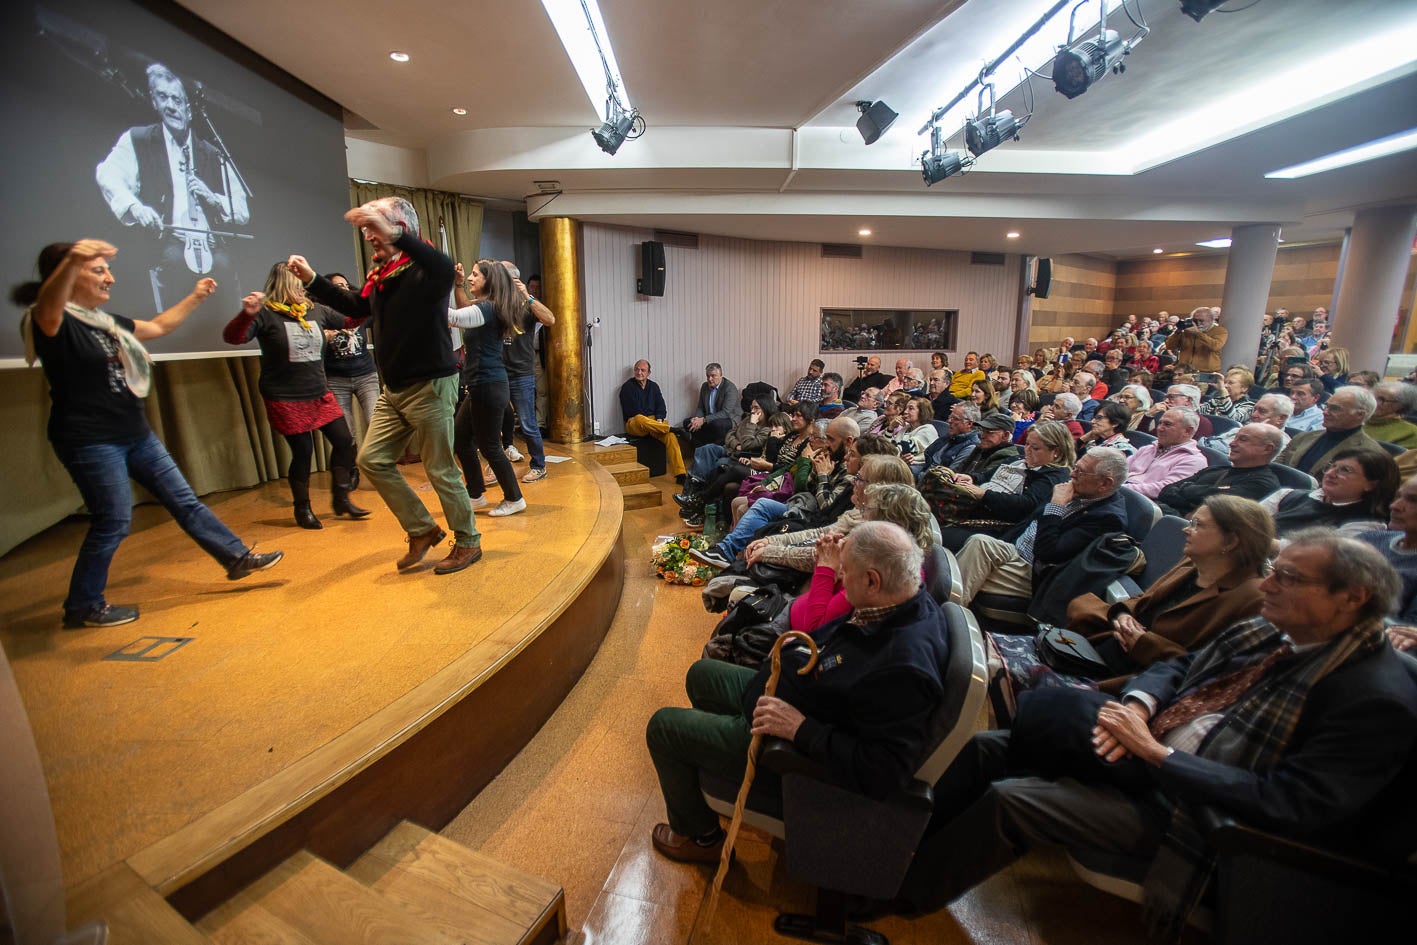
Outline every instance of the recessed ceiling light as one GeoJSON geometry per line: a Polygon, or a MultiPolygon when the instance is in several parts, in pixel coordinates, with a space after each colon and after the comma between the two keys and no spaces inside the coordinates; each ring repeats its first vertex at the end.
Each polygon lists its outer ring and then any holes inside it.
{"type": "Polygon", "coordinates": [[[451,109],[451,110],[454,115],[459,116],[464,116],[468,113],[466,108],[459,107],[455,107],[451,109]]]}
{"type": "MultiPolygon", "coordinates": [[[[1232,243],[1232,239],[1227,237],[1200,242],[1195,245],[1207,248],[1229,248],[1232,243]]],[[[1279,243],[1286,242],[1281,238],[1276,241],[1279,243]]]]}
{"type": "Polygon", "coordinates": [[[1020,237],[1020,233],[1017,231],[1011,231],[1006,234],[1007,239],[1016,239],[1020,237]]]}
{"type": "Polygon", "coordinates": [[[410,57],[408,53],[399,51],[391,51],[388,57],[393,61],[402,63],[409,61],[410,57]]]}
{"type": "Polygon", "coordinates": [[[1313,160],[1272,171],[1263,175],[1268,179],[1297,179],[1407,151],[1417,147],[1417,128],[1371,141],[1354,147],[1331,153],[1313,160]]]}
{"type": "Polygon", "coordinates": [[[1154,248],[1153,251],[1154,254],[1161,254],[1165,251],[1161,248],[1154,248]]]}
{"type": "Polygon", "coordinates": [[[858,235],[863,237],[872,235],[872,230],[868,228],[860,228],[858,231],[858,235]]]}

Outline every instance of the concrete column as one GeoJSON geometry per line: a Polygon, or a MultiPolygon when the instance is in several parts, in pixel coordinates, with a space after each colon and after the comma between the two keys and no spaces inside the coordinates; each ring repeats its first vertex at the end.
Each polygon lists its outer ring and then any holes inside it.
{"type": "Polygon", "coordinates": [[[578,221],[564,217],[540,219],[540,235],[544,302],[557,317],[548,339],[549,402],[548,406],[549,440],[562,443],[578,443],[586,438],[585,405],[585,313],[580,281],[580,230],[578,221]]]}
{"type": "Polygon", "coordinates": [[[1348,348],[1352,370],[1370,369],[1383,373],[1391,347],[1393,331],[1401,303],[1402,292],[1417,229],[1417,204],[1360,210],[1356,215],[1348,245],[1348,251],[1334,308],[1330,314],[1333,345],[1348,348]]]}
{"type": "Polygon", "coordinates": [[[1232,241],[1228,254],[1226,276],[1221,305],[1223,326],[1227,329],[1228,338],[1222,352],[1222,371],[1234,364],[1253,367],[1258,354],[1261,333],[1277,254],[1279,227],[1273,224],[1257,224],[1237,227],[1232,230],[1232,241]]]}

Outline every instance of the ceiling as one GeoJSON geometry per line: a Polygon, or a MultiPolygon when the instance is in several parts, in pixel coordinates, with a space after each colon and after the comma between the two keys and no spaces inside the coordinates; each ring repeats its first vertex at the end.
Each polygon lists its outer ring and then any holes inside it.
{"type": "MultiPolygon", "coordinates": [[[[982,157],[970,172],[926,188],[919,175],[920,127],[1040,14],[1038,0],[724,0],[709,4],[600,0],[630,100],[646,118],[648,130],[613,157],[599,153],[586,131],[600,121],[539,2],[486,0],[473,7],[430,0],[409,0],[393,8],[367,0],[305,0],[294,24],[283,0],[178,0],[187,8],[345,107],[352,173],[517,202],[538,191],[534,181],[557,180],[560,194],[526,200],[529,213],[741,237],[1038,253],[1091,252],[1122,256],[1185,251],[1244,223],[1281,223],[1286,241],[1336,240],[1361,207],[1417,200],[1417,151],[1297,181],[1264,180],[1266,171],[1417,126],[1417,5],[1405,0],[1271,0],[1195,23],[1181,14],[1176,0],[1138,0],[1151,32],[1126,59],[1127,68],[1070,102],[1037,77],[1031,95],[1001,88],[998,107],[1033,115],[1020,136],[982,157]],[[867,149],[854,128],[857,99],[882,99],[902,114],[888,134],[867,149]],[[396,48],[412,55],[403,65],[387,57],[396,48]],[[1337,92],[1321,89],[1329,74],[1339,76],[1337,92]]],[[[1115,9],[1108,22],[1126,38],[1136,31],[1115,9]]],[[[959,148],[959,118],[941,126],[959,148]]],[[[1026,63],[1046,74],[1048,61],[1026,63]]]]}

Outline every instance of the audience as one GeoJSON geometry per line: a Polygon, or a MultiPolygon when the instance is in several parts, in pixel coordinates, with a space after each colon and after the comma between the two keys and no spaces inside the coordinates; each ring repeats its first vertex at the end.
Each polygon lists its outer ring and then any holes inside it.
{"type": "MultiPolygon", "coordinates": [[[[1145,433],[1156,435],[1155,427],[1164,413],[1170,409],[1181,408],[1195,412],[1199,410],[1201,395],[1199,388],[1190,384],[1174,384],[1167,388],[1164,402],[1155,403],[1148,409],[1147,416],[1140,421],[1134,429],[1145,433]]],[[[1197,414],[1198,421],[1191,436],[1196,439],[1213,436],[1213,427],[1208,418],[1197,414]]]]}
{"type": "Polygon", "coordinates": [[[819,359],[814,359],[810,362],[807,374],[796,381],[784,402],[788,406],[793,406],[802,401],[822,402],[822,376],[825,369],[825,362],[819,359]]]}
{"type": "Polygon", "coordinates": [[[705,368],[705,381],[700,388],[695,413],[683,423],[683,428],[689,432],[692,443],[696,446],[711,443],[721,444],[727,433],[741,417],[743,412],[739,391],[732,381],[725,378],[720,363],[709,363],[705,368]]]}
{"type": "Polygon", "coordinates": [[[1201,412],[1208,415],[1225,417],[1241,424],[1249,422],[1255,404],[1249,399],[1249,391],[1255,382],[1254,374],[1247,368],[1236,366],[1226,372],[1223,383],[1223,395],[1206,401],[1201,406],[1201,412]]]}
{"type": "Polygon", "coordinates": [[[890,381],[892,376],[881,373],[881,360],[879,356],[872,355],[866,358],[863,364],[859,362],[858,371],[859,375],[851,384],[847,386],[843,395],[843,400],[852,403],[859,402],[862,394],[869,388],[883,389],[890,381]]]}
{"type": "Polygon", "coordinates": [[[956,403],[949,411],[948,420],[949,436],[936,438],[925,450],[922,473],[932,467],[942,466],[954,469],[976,449],[982,435],[976,427],[981,415],[980,409],[972,403],[956,403]]]}
{"type": "Polygon", "coordinates": [[[1230,465],[1209,466],[1188,477],[1165,486],[1154,498],[1165,513],[1188,517],[1209,495],[1227,495],[1258,500],[1270,495],[1281,486],[1270,465],[1282,447],[1282,432],[1274,427],[1259,423],[1251,423],[1238,428],[1230,445],[1230,465]]]}
{"type": "Polygon", "coordinates": [[[1131,412],[1121,403],[1109,400],[1098,405],[1091,422],[1091,428],[1080,440],[1081,448],[1085,451],[1097,447],[1106,447],[1118,450],[1129,457],[1136,452],[1136,447],[1126,438],[1127,426],[1131,419],[1131,412]]]}
{"type": "Polygon", "coordinates": [[[1085,430],[1077,418],[1081,408],[1081,399],[1071,392],[1057,393],[1049,407],[1045,409],[1044,415],[1053,420],[1062,423],[1069,431],[1075,440],[1083,437],[1085,430]]]}
{"type": "Polygon", "coordinates": [[[952,477],[951,488],[960,494],[952,515],[944,516],[936,509],[942,532],[941,543],[951,551],[958,551],[970,536],[978,534],[1003,535],[1034,514],[1045,502],[1057,485],[1066,481],[1075,456],[1073,437],[1065,426],[1055,421],[1040,421],[1028,432],[1021,460],[997,466],[988,480],[981,482],[964,473],[952,477]]]}
{"type": "Polygon", "coordinates": [[[1397,492],[1399,476],[1395,462],[1383,450],[1347,449],[1336,453],[1321,477],[1319,487],[1313,490],[1281,489],[1262,500],[1262,504],[1275,520],[1277,536],[1282,539],[1301,529],[1318,526],[1336,529],[1342,534],[1353,535],[1382,527],[1387,518],[1389,504],[1397,492]]]}
{"type": "Polygon", "coordinates": [[[967,476],[969,481],[976,484],[987,483],[1001,466],[1022,459],[1022,453],[1012,442],[1014,423],[1010,415],[996,411],[982,417],[973,423],[974,431],[979,435],[976,444],[957,464],[940,464],[948,467],[958,476],[967,476]]]}
{"type": "Polygon", "coordinates": [[[1395,646],[1401,649],[1411,649],[1417,642],[1417,480],[1409,480],[1401,486],[1391,504],[1386,530],[1363,531],[1354,537],[1375,548],[1395,570],[1401,581],[1402,589],[1395,609],[1391,615],[1401,629],[1399,633],[1390,635],[1395,646]]]}
{"type": "Polygon", "coordinates": [[[987,379],[987,375],[979,369],[979,357],[976,352],[970,351],[965,356],[962,369],[956,372],[951,379],[949,391],[956,398],[962,400],[968,400],[975,381],[987,379]]]}
{"type": "Polygon", "coordinates": [[[1322,408],[1321,429],[1295,435],[1278,459],[1281,463],[1310,473],[1326,468],[1340,450],[1363,449],[1381,450],[1378,442],[1364,432],[1364,423],[1375,413],[1376,401],[1373,392],[1357,386],[1340,387],[1322,408]]]}
{"type": "Polygon", "coordinates": [[[1156,441],[1141,448],[1129,459],[1130,472],[1125,482],[1126,486],[1143,495],[1155,499],[1164,487],[1193,475],[1206,467],[1207,461],[1193,438],[1200,419],[1193,409],[1173,408],[1164,411],[1155,427],[1156,441]]]}
{"type": "Polygon", "coordinates": [[[971,385],[970,394],[968,400],[976,406],[983,413],[999,409],[998,395],[993,383],[987,379],[976,381],[971,385]]]}
{"type": "Polygon", "coordinates": [[[1111,398],[1126,407],[1130,415],[1127,425],[1127,429],[1135,431],[1152,407],[1152,400],[1149,389],[1139,384],[1127,384],[1111,398]]]}

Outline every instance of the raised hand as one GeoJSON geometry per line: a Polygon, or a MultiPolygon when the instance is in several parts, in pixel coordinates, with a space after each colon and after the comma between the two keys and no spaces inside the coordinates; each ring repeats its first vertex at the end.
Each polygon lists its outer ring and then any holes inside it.
{"type": "Polygon", "coordinates": [[[303,282],[309,282],[316,274],[303,255],[292,254],[287,261],[288,268],[303,282]]]}
{"type": "Polygon", "coordinates": [[[253,291],[244,297],[242,303],[242,310],[243,314],[250,316],[257,314],[260,310],[262,306],[264,298],[264,293],[259,291],[253,291]]]}
{"type": "Polygon", "coordinates": [[[198,280],[195,285],[192,293],[199,301],[203,301],[212,295],[217,289],[218,285],[214,279],[207,277],[198,280]]]}
{"type": "Polygon", "coordinates": [[[68,255],[81,264],[86,263],[98,257],[111,258],[117,254],[118,249],[110,243],[96,239],[83,239],[76,242],[71,248],[68,255]]]}

